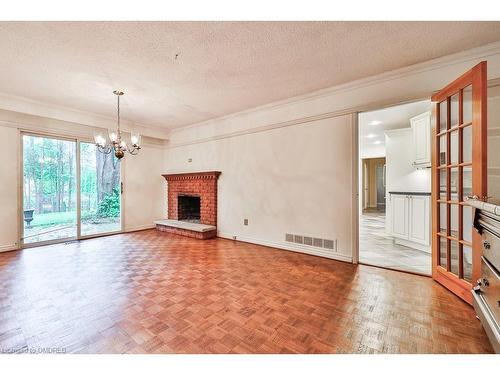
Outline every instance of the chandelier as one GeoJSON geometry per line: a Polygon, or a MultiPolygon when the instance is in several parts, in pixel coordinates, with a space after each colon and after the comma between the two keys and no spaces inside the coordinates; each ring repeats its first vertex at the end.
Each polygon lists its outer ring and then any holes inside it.
{"type": "Polygon", "coordinates": [[[140,149],[140,135],[137,133],[132,133],[130,137],[130,146],[122,139],[122,135],[120,127],[120,96],[124,95],[123,91],[116,90],[112,92],[117,96],[117,131],[111,130],[108,133],[109,140],[108,142],[102,134],[96,134],[94,137],[96,147],[98,151],[105,154],[109,154],[113,151],[117,159],[122,159],[127,151],[130,155],[137,155],[140,149]]]}

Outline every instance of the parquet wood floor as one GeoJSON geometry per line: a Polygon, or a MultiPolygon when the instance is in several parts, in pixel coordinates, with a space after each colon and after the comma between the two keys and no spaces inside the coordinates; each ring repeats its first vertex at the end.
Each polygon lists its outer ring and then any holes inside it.
{"type": "Polygon", "coordinates": [[[492,350],[472,308],[428,278],[365,266],[356,266],[332,260],[221,239],[199,240],[151,230],[0,254],[0,351],[5,352],[57,348],[66,352],[89,353],[488,353],[492,350]]]}

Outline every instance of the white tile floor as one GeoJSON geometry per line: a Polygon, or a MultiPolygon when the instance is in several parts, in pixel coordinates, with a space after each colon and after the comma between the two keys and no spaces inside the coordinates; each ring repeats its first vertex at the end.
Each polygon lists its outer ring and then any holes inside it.
{"type": "Polygon", "coordinates": [[[359,230],[360,236],[359,249],[360,261],[361,263],[424,274],[431,275],[431,254],[418,250],[395,244],[393,238],[385,232],[385,213],[381,212],[365,212],[360,217],[360,226],[359,230]]]}

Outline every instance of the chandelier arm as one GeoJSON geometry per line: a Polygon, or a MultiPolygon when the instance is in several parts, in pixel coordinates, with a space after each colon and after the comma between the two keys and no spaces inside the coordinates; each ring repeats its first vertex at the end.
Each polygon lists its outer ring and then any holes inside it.
{"type": "MultiPolygon", "coordinates": [[[[103,145],[96,137],[96,146],[99,152],[105,154],[109,154],[113,151],[115,155],[119,160],[123,157],[125,152],[136,156],[141,148],[138,144],[133,143],[132,145],[128,145],[122,138],[121,131],[120,114],[120,98],[124,93],[118,90],[114,90],[113,92],[117,97],[117,130],[115,139],[110,138],[110,143],[107,142],[103,145]]],[[[139,137],[137,137],[137,143],[139,142],[139,137]]]]}
{"type": "Polygon", "coordinates": [[[104,146],[98,145],[96,145],[99,152],[103,154],[110,154],[112,150],[110,146],[108,145],[104,146]]]}
{"type": "Polygon", "coordinates": [[[127,149],[128,152],[132,155],[137,155],[138,153],[138,149],[136,148],[132,148],[134,149],[127,149]]]}

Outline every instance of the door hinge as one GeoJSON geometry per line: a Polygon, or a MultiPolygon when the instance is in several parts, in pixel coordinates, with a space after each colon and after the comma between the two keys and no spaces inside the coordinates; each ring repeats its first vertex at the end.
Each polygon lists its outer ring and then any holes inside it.
{"type": "Polygon", "coordinates": [[[123,182],[121,182],[120,185],[121,194],[123,194],[124,189],[123,186],[123,182]]]}

